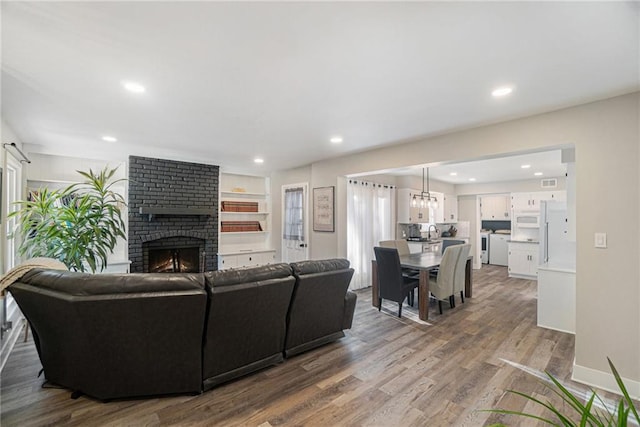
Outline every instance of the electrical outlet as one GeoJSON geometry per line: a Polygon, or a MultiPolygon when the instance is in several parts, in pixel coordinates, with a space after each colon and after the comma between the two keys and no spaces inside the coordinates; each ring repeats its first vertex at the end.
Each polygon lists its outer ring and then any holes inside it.
{"type": "Polygon", "coordinates": [[[598,248],[607,248],[607,237],[606,233],[596,232],[595,235],[595,247],[598,248]]]}

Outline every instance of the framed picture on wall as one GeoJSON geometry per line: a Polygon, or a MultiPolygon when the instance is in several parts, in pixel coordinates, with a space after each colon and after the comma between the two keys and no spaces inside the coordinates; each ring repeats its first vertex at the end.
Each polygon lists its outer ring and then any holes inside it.
{"type": "Polygon", "coordinates": [[[328,187],[313,188],[313,230],[323,232],[335,232],[334,197],[334,186],[328,187]]]}

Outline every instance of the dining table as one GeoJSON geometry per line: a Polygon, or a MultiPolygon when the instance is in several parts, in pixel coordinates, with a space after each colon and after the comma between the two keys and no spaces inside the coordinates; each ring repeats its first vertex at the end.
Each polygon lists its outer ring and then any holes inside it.
{"type": "MultiPolygon", "coordinates": [[[[442,260],[442,254],[438,252],[423,252],[421,253],[411,254],[400,256],[401,267],[419,270],[418,303],[419,319],[424,321],[428,320],[429,290],[429,275],[430,271],[439,266],[442,260]]],[[[473,256],[468,256],[465,271],[465,298],[472,298],[472,272],[473,256]]],[[[378,285],[377,264],[375,258],[372,262],[372,306],[377,308],[378,298],[378,285]]]]}

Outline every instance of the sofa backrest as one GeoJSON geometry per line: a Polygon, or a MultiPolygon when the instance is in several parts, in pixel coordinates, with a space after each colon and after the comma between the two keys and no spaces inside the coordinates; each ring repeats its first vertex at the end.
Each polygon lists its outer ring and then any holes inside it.
{"type": "Polygon", "coordinates": [[[73,296],[106,295],[113,294],[129,294],[153,292],[169,292],[200,290],[204,290],[204,278],[202,274],[192,273],[174,273],[170,274],[158,273],[105,274],[96,274],[84,273],[61,270],[33,269],[21,278],[20,282],[36,285],[41,289],[46,289],[63,293],[73,296]]]}
{"type": "Polygon", "coordinates": [[[101,399],[171,393],[196,392],[201,390],[201,351],[207,295],[202,274],[103,274],[97,275],[65,271],[37,269],[28,273],[8,288],[31,325],[46,378],[50,381],[101,399]]]}
{"type": "Polygon", "coordinates": [[[326,259],[328,260],[304,261],[291,264],[296,281],[288,316],[288,329],[285,350],[294,348],[302,345],[342,331],[345,312],[345,298],[354,270],[349,267],[349,261],[345,259],[326,259]]]}
{"type": "Polygon", "coordinates": [[[205,273],[207,291],[210,295],[203,350],[203,376],[205,389],[239,375],[237,370],[273,357],[281,358],[286,330],[286,317],[295,280],[291,268],[288,264],[273,264],[264,266],[226,270],[205,273]]]}

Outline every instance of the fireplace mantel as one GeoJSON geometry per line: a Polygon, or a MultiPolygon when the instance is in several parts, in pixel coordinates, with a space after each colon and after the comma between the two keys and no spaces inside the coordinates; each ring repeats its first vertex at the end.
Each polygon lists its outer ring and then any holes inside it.
{"type": "Polygon", "coordinates": [[[150,222],[152,220],[154,215],[182,216],[210,216],[213,212],[213,208],[172,208],[156,207],[154,206],[150,207],[146,207],[142,206],[144,207],[139,207],[139,214],[148,215],[150,222]]]}

